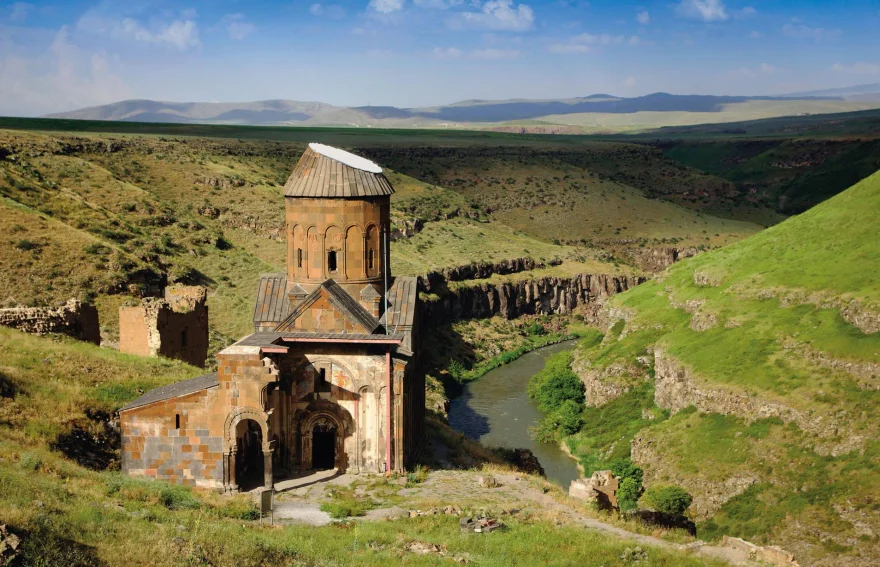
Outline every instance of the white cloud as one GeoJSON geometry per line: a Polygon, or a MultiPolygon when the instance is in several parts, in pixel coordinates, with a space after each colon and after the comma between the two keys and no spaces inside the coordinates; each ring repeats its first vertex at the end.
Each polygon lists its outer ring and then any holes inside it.
{"type": "Polygon", "coordinates": [[[146,43],[169,46],[184,52],[190,48],[199,46],[200,42],[196,23],[191,20],[176,20],[169,23],[160,25],[151,30],[142,25],[139,21],[132,18],[124,18],[119,29],[122,35],[134,40],[146,43]]]}
{"type": "Polygon", "coordinates": [[[404,0],[371,0],[368,6],[375,11],[382,14],[389,14],[403,9],[404,0]]]}
{"type": "Polygon", "coordinates": [[[754,68],[744,67],[729,71],[727,74],[733,78],[755,78],[761,76],[766,76],[774,74],[777,69],[776,67],[767,63],[762,63],[754,68]]]}
{"type": "Polygon", "coordinates": [[[813,28],[803,24],[797,23],[788,23],[783,26],[782,30],[785,35],[798,38],[820,40],[834,37],[840,34],[840,29],[813,28]]]}
{"type": "Polygon", "coordinates": [[[32,4],[21,2],[16,2],[8,6],[7,5],[8,15],[8,19],[12,22],[24,22],[36,6],[32,4]]]}
{"type": "Polygon", "coordinates": [[[630,45],[638,45],[642,42],[638,36],[633,36],[627,39],[624,35],[596,34],[583,33],[577,36],[572,37],[565,43],[559,43],[551,44],[548,48],[549,51],[555,53],[587,53],[593,51],[596,47],[616,45],[627,43],[630,45]]]}
{"type": "Polygon", "coordinates": [[[688,18],[700,20],[707,22],[726,21],[730,17],[722,0],[681,0],[676,9],[681,16],[688,18]]]}
{"type": "Polygon", "coordinates": [[[132,97],[132,92],[115,69],[113,58],[102,52],[84,52],[70,41],[68,27],[62,27],[44,53],[29,57],[17,56],[13,45],[7,44],[0,62],[0,115],[18,116],[31,116],[70,110],[112,102],[132,97]]]}
{"type": "Polygon", "coordinates": [[[752,31],[749,36],[750,38],[755,39],[762,37],[763,35],[761,32],[757,31],[752,31]]]}
{"type": "Polygon", "coordinates": [[[646,25],[650,23],[650,15],[648,11],[645,11],[637,13],[636,18],[637,22],[642,25],[646,25]]]}
{"type": "Polygon", "coordinates": [[[745,19],[753,17],[757,15],[757,10],[751,6],[747,6],[735,12],[734,11],[734,16],[738,19],[745,19]]]}
{"type": "Polygon", "coordinates": [[[333,19],[342,19],[345,15],[345,11],[342,6],[335,4],[324,5],[319,3],[315,3],[310,6],[309,11],[313,16],[324,16],[333,19]]]}
{"type": "Polygon", "coordinates": [[[506,59],[518,57],[522,53],[517,50],[509,50],[490,48],[486,49],[474,50],[471,56],[482,59],[506,59]]]}
{"type": "Polygon", "coordinates": [[[623,82],[624,86],[630,87],[634,87],[637,83],[636,77],[632,76],[628,76],[623,82]]]}
{"type": "Polygon", "coordinates": [[[230,38],[236,40],[240,40],[245,38],[252,33],[255,29],[254,25],[244,20],[244,16],[240,13],[225,15],[221,20],[221,24],[226,30],[230,38]]]}
{"type": "MultiPolygon", "coordinates": [[[[431,9],[437,9],[444,10],[464,4],[464,0],[414,0],[414,4],[422,8],[431,9]]],[[[474,6],[479,8],[479,2],[474,6]]]]}
{"type": "Polygon", "coordinates": [[[534,12],[527,4],[521,4],[514,6],[512,0],[490,0],[482,5],[481,12],[465,12],[461,15],[467,23],[477,27],[499,30],[516,31],[530,30],[534,22],[534,12]]]}
{"type": "Polygon", "coordinates": [[[444,48],[436,47],[431,52],[434,57],[441,59],[459,59],[463,57],[483,59],[508,59],[517,57],[521,55],[521,51],[517,50],[509,50],[493,48],[478,49],[472,51],[466,52],[454,47],[444,48]]]}
{"type": "Polygon", "coordinates": [[[432,52],[435,57],[443,59],[456,59],[462,56],[462,51],[454,47],[446,48],[435,47],[432,52]]]}
{"type": "Polygon", "coordinates": [[[194,20],[194,14],[190,13],[186,17],[182,15],[172,21],[155,19],[150,21],[149,25],[145,25],[138,20],[130,17],[124,17],[120,12],[108,13],[103,6],[88,11],[76,22],[76,30],[82,32],[108,37],[118,40],[133,41],[155,45],[159,45],[183,51],[200,46],[198,27],[194,20]]]}
{"type": "Polygon", "coordinates": [[[880,74],[880,65],[872,63],[858,62],[851,65],[845,65],[837,63],[832,66],[832,70],[846,74],[861,75],[871,75],[880,74]]]}

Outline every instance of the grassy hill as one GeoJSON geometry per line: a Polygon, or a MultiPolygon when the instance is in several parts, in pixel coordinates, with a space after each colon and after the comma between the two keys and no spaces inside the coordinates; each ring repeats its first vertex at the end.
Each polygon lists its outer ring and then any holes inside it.
{"type": "Polygon", "coordinates": [[[782,545],[807,565],[868,565],[880,555],[880,508],[875,497],[880,491],[880,443],[880,331],[880,242],[875,235],[880,211],[880,172],[814,208],[742,241],[674,265],[656,279],[610,300],[610,328],[603,338],[590,338],[578,348],[573,366],[587,385],[586,425],[565,442],[589,470],[626,458],[643,468],[646,484],[679,484],[692,493],[699,537],[713,538],[725,534],[782,545]]]}
{"type": "MultiPolygon", "coordinates": [[[[449,557],[438,553],[422,554],[407,551],[411,542],[428,542],[476,564],[500,567],[515,564],[574,564],[589,555],[610,567],[625,567],[645,557],[654,565],[665,567],[720,567],[723,563],[672,549],[645,546],[633,552],[639,542],[582,527],[567,521],[562,526],[549,509],[504,516],[507,530],[489,535],[461,535],[458,517],[441,515],[389,520],[344,521],[321,527],[304,524],[260,528],[255,503],[247,496],[228,497],[164,483],[127,478],[118,472],[119,437],[111,412],[150,388],[192,376],[200,370],[178,362],[127,355],[62,337],[40,338],[0,327],[0,517],[5,528],[22,541],[11,564],[9,550],[2,549],[4,565],[54,567],[152,567],[228,565],[239,567],[285,566],[396,565],[431,566],[452,564],[449,557]]],[[[461,490],[453,500],[438,501],[425,494],[411,501],[396,493],[405,483],[365,477],[356,488],[361,493],[373,486],[383,499],[369,505],[399,505],[422,509],[454,503],[465,510],[487,508],[485,490],[461,490]]],[[[461,471],[463,486],[476,487],[476,479],[461,471]]],[[[542,483],[526,477],[519,484],[542,483]]],[[[534,504],[515,502],[519,509],[534,504]]],[[[370,500],[361,495],[357,502],[370,500]]]]}
{"type": "MultiPolygon", "coordinates": [[[[283,270],[285,250],[281,188],[305,144],[278,141],[127,135],[33,133],[2,131],[0,135],[0,218],[9,229],[0,241],[2,305],[51,304],[75,296],[97,302],[107,338],[114,338],[119,304],[135,295],[157,292],[168,281],[208,285],[214,346],[250,332],[254,283],[261,272],[283,270]]],[[[634,162],[627,154],[600,144],[566,156],[571,163],[542,154],[525,159],[490,148],[483,159],[459,147],[446,148],[446,160],[433,163],[439,170],[465,162],[471,169],[460,174],[468,183],[407,166],[407,160],[394,159],[411,140],[404,135],[383,163],[397,191],[392,200],[392,219],[398,228],[422,227],[421,233],[392,243],[394,273],[408,276],[477,261],[489,262],[521,257],[564,260],[559,273],[632,271],[615,264],[608,252],[619,247],[673,243],[709,247],[735,240],[760,229],[757,225],[719,219],[670,203],[650,199],[640,190],[589,172],[584,155],[597,164],[609,161],[634,162]],[[504,191],[494,180],[504,173],[516,182],[504,191]],[[478,177],[481,162],[495,174],[478,177]],[[492,212],[499,202],[505,209],[492,212]]],[[[695,178],[718,184],[726,183],[699,173],[695,178]]],[[[553,140],[525,141],[551,147],[553,140]]],[[[664,177],[670,161],[656,178],[664,177]]]]}

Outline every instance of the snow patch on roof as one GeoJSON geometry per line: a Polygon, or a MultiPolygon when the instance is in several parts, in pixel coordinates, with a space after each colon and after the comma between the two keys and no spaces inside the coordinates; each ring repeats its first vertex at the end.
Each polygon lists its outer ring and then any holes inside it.
{"type": "Polygon", "coordinates": [[[316,143],[310,143],[309,148],[317,153],[329,158],[340,162],[346,165],[354,168],[372,173],[381,173],[383,169],[373,162],[364,158],[340,149],[322,144],[316,143]]]}

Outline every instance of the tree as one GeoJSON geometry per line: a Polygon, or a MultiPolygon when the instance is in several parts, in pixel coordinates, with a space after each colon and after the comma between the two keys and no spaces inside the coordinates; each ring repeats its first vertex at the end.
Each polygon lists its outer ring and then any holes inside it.
{"type": "Polygon", "coordinates": [[[685,490],[679,486],[671,485],[652,487],[647,489],[642,497],[642,501],[648,506],[659,512],[676,516],[682,515],[692,502],[692,496],[685,490]]]}

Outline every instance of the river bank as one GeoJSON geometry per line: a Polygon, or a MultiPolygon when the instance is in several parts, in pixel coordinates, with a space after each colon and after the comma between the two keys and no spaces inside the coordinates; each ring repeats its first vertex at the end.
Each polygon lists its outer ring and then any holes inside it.
{"type": "Polygon", "coordinates": [[[533,452],[543,467],[548,479],[564,488],[573,480],[580,476],[577,462],[556,444],[538,443],[530,437],[529,428],[544,416],[527,396],[526,389],[529,378],[542,369],[547,358],[556,353],[573,348],[577,341],[569,339],[545,346],[520,355],[518,359],[488,371],[478,380],[471,381],[464,386],[461,394],[450,401],[449,422],[450,426],[486,446],[499,446],[509,448],[527,448],[533,452]]]}

